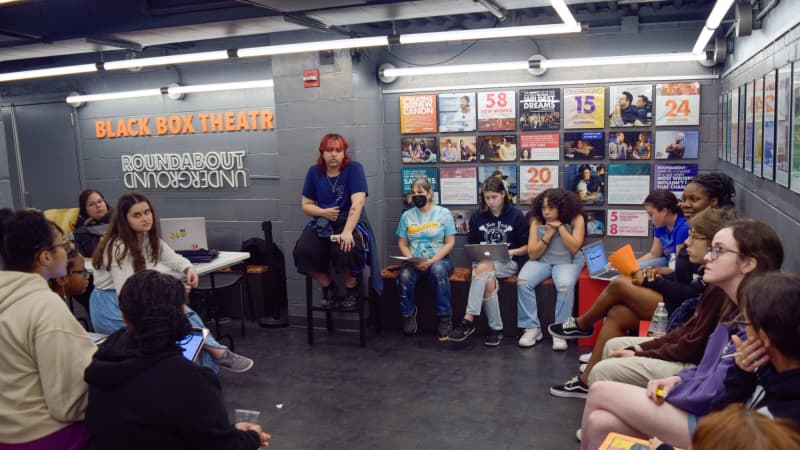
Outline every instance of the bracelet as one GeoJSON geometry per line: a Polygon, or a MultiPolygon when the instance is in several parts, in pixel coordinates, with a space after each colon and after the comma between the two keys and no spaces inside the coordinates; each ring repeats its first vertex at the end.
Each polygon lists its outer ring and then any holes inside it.
{"type": "Polygon", "coordinates": [[[545,243],[545,245],[549,246],[550,242],[548,241],[543,240],[545,239],[541,239],[541,242],[545,243]]]}

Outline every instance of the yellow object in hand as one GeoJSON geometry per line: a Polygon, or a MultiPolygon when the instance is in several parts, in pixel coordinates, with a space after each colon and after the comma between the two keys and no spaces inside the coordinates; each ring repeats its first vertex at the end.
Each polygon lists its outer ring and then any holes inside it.
{"type": "Polygon", "coordinates": [[[662,398],[662,399],[666,398],[666,393],[664,389],[660,387],[658,388],[657,388],[655,392],[657,397],[662,398]]]}

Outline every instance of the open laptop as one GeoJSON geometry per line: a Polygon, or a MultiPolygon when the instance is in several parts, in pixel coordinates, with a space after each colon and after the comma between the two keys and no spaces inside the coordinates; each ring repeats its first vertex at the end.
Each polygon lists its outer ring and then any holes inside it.
{"type": "Polygon", "coordinates": [[[187,217],[185,218],[161,218],[160,222],[162,239],[175,251],[191,250],[208,249],[205,218],[203,217],[187,217]]]}
{"type": "Polygon", "coordinates": [[[487,260],[496,261],[507,261],[511,258],[506,244],[502,243],[497,243],[495,244],[466,244],[464,247],[468,256],[469,256],[472,261],[483,261],[487,260]]]}
{"type": "Polygon", "coordinates": [[[610,281],[620,276],[620,272],[616,270],[608,268],[608,261],[603,241],[601,240],[588,245],[582,248],[585,257],[587,270],[591,279],[610,281]]]}

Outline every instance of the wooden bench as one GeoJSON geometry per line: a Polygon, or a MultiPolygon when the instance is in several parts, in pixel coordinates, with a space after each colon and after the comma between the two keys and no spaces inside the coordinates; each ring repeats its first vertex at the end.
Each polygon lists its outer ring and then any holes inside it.
{"type": "MultiPolygon", "coordinates": [[[[400,273],[400,265],[391,265],[383,268],[381,274],[384,281],[380,315],[382,325],[389,329],[403,329],[396,281],[400,273]]],[[[517,321],[517,275],[500,280],[498,296],[505,335],[511,337],[518,336],[517,321]]],[[[456,327],[463,317],[466,310],[467,297],[471,278],[471,267],[456,267],[450,277],[451,285],[451,302],[453,323],[456,327]]],[[[436,330],[437,320],[432,289],[426,281],[420,281],[416,289],[415,302],[418,309],[417,319],[421,330],[431,332],[436,330]]],[[[536,287],[539,316],[543,333],[547,336],[547,326],[553,322],[555,308],[556,292],[552,279],[548,279],[536,287]]],[[[484,335],[488,333],[488,322],[482,312],[477,327],[478,333],[484,335]]]]}

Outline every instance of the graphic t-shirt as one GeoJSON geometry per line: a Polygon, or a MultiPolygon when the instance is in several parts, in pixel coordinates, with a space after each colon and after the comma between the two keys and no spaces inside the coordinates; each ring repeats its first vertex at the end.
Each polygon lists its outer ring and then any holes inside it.
{"type": "Polygon", "coordinates": [[[395,233],[398,237],[408,239],[412,257],[431,258],[444,246],[445,237],[456,233],[452,215],[448,209],[434,204],[432,210],[424,214],[417,208],[413,208],[403,213],[395,233]]]}
{"type": "Polygon", "coordinates": [[[361,192],[368,194],[366,179],[362,164],[351,160],[337,177],[329,177],[315,165],[310,167],[306,176],[302,192],[303,196],[316,202],[319,207],[324,209],[339,206],[339,213],[336,225],[346,222],[351,204],[351,195],[361,192]]]}

